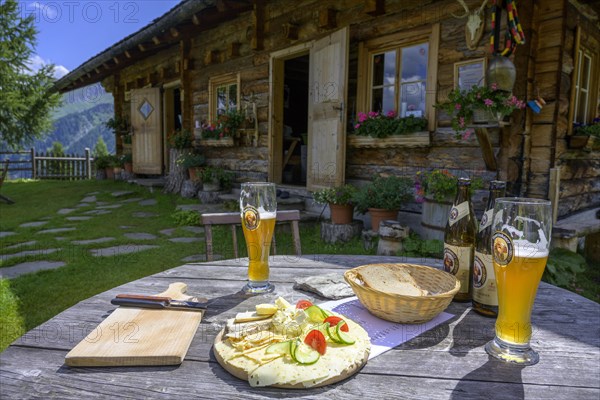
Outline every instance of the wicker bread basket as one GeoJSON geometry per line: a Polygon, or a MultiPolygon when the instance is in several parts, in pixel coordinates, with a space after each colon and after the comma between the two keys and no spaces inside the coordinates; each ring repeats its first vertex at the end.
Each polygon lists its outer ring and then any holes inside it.
{"type": "Polygon", "coordinates": [[[345,272],[344,276],[361,302],[371,313],[380,318],[399,323],[422,323],[430,320],[446,309],[460,288],[460,283],[456,277],[446,272],[430,267],[412,264],[371,264],[357,267],[345,272]],[[411,296],[387,293],[369,287],[360,278],[361,272],[366,273],[371,265],[383,266],[394,269],[405,269],[414,279],[420,288],[428,291],[430,295],[418,296],[411,296]]]}

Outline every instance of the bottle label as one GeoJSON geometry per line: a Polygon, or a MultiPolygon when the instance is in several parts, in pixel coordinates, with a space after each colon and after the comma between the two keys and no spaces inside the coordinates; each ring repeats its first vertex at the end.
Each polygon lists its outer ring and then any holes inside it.
{"type": "Polygon", "coordinates": [[[459,293],[469,293],[469,282],[471,278],[470,273],[473,254],[473,246],[455,246],[444,243],[444,251],[443,258],[444,270],[456,276],[461,284],[459,293]]]}
{"type": "Polygon", "coordinates": [[[452,226],[466,216],[469,215],[469,205],[468,200],[457,205],[452,207],[450,211],[449,218],[449,225],[452,226]]]}
{"type": "Polygon", "coordinates": [[[475,254],[473,266],[473,299],[482,304],[490,306],[498,306],[497,287],[492,261],[492,254],[485,254],[476,251],[475,254]]]}
{"type": "Polygon", "coordinates": [[[491,225],[492,221],[493,211],[493,209],[488,209],[483,215],[480,222],[479,231],[480,232],[482,231],[491,225]]]}

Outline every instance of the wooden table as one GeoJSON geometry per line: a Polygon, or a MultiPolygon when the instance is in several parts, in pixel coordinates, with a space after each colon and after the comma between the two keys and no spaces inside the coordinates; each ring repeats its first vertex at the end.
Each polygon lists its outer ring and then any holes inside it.
{"type": "MultiPolygon", "coordinates": [[[[540,353],[540,364],[525,368],[506,364],[488,357],[482,346],[494,336],[494,320],[479,316],[464,303],[452,303],[447,311],[456,315],[447,322],[372,360],[356,375],[345,381],[324,388],[296,391],[267,388],[251,388],[248,383],[232,377],[220,367],[211,351],[213,340],[225,320],[237,312],[253,308],[256,303],[265,301],[264,297],[245,297],[236,293],[242,286],[246,272],[244,260],[227,260],[200,264],[189,264],[129,283],[83,301],[23,336],[0,355],[0,398],[88,398],[127,397],[140,398],[209,397],[213,399],[292,397],[345,399],[352,398],[403,398],[436,399],[495,398],[600,399],[600,305],[570,292],[544,283],[540,284],[533,314],[534,333],[532,344],[540,353]],[[182,365],[161,367],[72,368],[63,365],[65,354],[114,309],[109,300],[118,293],[159,293],[175,280],[189,284],[189,293],[214,299],[195,337],[182,365]]],[[[272,260],[272,277],[277,293],[291,300],[314,297],[292,290],[294,278],[337,271],[372,262],[407,262],[434,265],[435,261],[390,257],[317,255],[304,257],[278,256],[272,260]]]]}

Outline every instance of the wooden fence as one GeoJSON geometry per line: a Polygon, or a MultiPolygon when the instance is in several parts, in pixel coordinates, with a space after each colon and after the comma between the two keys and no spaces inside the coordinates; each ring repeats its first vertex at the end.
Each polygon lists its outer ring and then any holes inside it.
{"type": "Polygon", "coordinates": [[[0,158],[9,160],[9,177],[14,178],[14,177],[38,179],[49,179],[72,180],[91,179],[92,175],[93,159],[87,147],[83,156],[74,154],[56,155],[50,152],[43,152],[37,153],[33,147],[30,151],[8,152],[0,152],[0,158]]]}

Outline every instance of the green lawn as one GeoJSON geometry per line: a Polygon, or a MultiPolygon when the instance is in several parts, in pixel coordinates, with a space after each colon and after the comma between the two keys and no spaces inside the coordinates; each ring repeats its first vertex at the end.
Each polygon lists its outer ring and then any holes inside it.
{"type": "MultiPolygon", "coordinates": [[[[151,193],[145,188],[119,182],[94,180],[77,182],[47,181],[5,182],[1,192],[16,201],[14,205],[0,204],[0,231],[12,231],[18,233],[0,239],[0,253],[7,254],[28,250],[57,248],[62,250],[42,256],[16,257],[0,262],[0,268],[9,267],[22,262],[38,260],[65,261],[66,267],[26,275],[10,280],[0,279],[0,351],[25,332],[37,326],[80,301],[124,283],[184,264],[181,258],[204,252],[204,243],[174,243],[158,231],[176,226],[172,217],[177,205],[199,202],[161,193],[151,193]],[[68,215],[58,215],[57,211],[64,208],[74,208],[88,193],[99,192],[96,196],[98,201],[116,205],[128,198],[157,199],[157,206],[140,206],[138,202],[124,203],[120,208],[112,209],[110,214],[94,216],[89,220],[69,222],[64,217],[86,215],[85,211],[93,210],[95,205],[83,207],[68,215]],[[132,254],[125,254],[108,257],[91,257],[89,250],[127,244],[157,244],[159,248],[132,254]],[[69,244],[74,240],[92,239],[101,237],[115,237],[113,241],[99,244],[79,245],[69,244]],[[128,232],[141,232],[154,234],[158,238],[151,240],[131,240],[123,235],[128,232]],[[76,230],[54,234],[37,234],[41,229],[76,227],[76,230]],[[41,227],[19,228],[22,223],[43,220],[48,217],[48,223],[41,227]],[[124,190],[136,192],[123,198],[114,199],[110,192],[124,190]],[[148,218],[133,218],[131,214],[137,211],[151,212],[158,215],[148,218]],[[36,244],[16,249],[6,249],[6,247],[36,239],[36,244]]],[[[322,244],[316,226],[303,226],[301,230],[302,248],[305,254],[328,253],[365,254],[358,240],[339,246],[322,244]]],[[[227,258],[233,257],[229,230],[215,229],[215,253],[227,258]]],[[[278,235],[278,253],[283,254],[291,247],[291,234],[278,235]]],[[[181,226],[172,237],[197,236],[181,226]]],[[[242,239],[240,246],[241,255],[245,253],[242,239]]]]}

